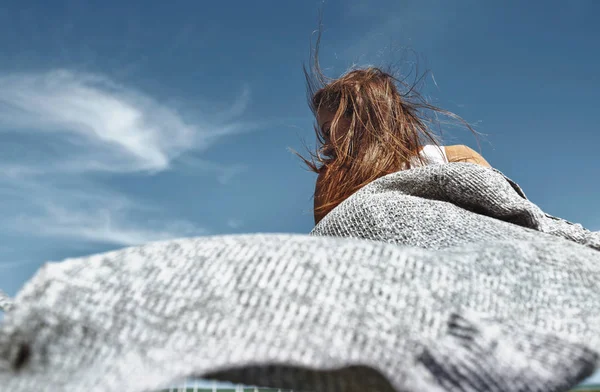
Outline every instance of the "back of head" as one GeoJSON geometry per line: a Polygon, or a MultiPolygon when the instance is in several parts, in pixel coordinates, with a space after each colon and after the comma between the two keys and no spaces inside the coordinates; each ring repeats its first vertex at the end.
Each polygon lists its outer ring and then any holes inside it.
{"type": "Polygon", "coordinates": [[[320,154],[323,159],[322,163],[330,168],[337,167],[352,167],[358,170],[367,164],[373,169],[377,169],[383,173],[393,169],[399,170],[418,154],[423,139],[435,143],[435,139],[420,116],[418,105],[407,101],[400,93],[394,77],[378,68],[371,67],[350,71],[316,91],[310,99],[310,105],[317,119],[330,115],[331,120],[327,127],[317,127],[317,132],[322,144],[320,154]]]}
{"type": "Polygon", "coordinates": [[[315,128],[319,145],[309,160],[302,158],[312,171],[319,173],[319,186],[315,194],[315,216],[317,221],[358,189],[380,177],[410,167],[410,161],[421,160],[420,151],[424,144],[438,145],[437,139],[428,126],[428,121],[424,115],[425,111],[440,113],[456,118],[453,114],[428,104],[411,85],[378,68],[372,67],[351,70],[337,79],[328,79],[320,69],[318,58],[320,31],[310,72],[305,68],[309,105],[319,123],[315,128]]]}

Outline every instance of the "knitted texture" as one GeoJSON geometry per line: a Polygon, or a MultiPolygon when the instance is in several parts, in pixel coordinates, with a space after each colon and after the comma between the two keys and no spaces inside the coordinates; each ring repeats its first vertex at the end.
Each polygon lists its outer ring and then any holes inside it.
{"type": "Polygon", "coordinates": [[[435,165],[394,173],[374,181],[361,189],[331,212],[313,230],[311,234],[361,238],[432,249],[437,249],[492,240],[536,240],[543,237],[540,232],[557,236],[600,250],[600,233],[588,231],[581,226],[547,214],[527,199],[520,187],[498,171],[467,163],[453,163],[444,165],[435,165]]]}
{"type": "Polygon", "coordinates": [[[12,299],[2,291],[0,289],[0,311],[9,311],[12,307],[12,299]]]}
{"type": "Polygon", "coordinates": [[[0,329],[0,387],[7,391],[153,391],[189,376],[306,391],[545,391],[566,391],[593,373],[600,363],[600,252],[596,251],[598,234],[547,215],[526,199],[522,191],[499,172],[466,164],[450,164],[415,169],[389,175],[366,186],[335,209],[308,235],[258,234],[173,240],[45,265],[21,290],[0,329]]]}

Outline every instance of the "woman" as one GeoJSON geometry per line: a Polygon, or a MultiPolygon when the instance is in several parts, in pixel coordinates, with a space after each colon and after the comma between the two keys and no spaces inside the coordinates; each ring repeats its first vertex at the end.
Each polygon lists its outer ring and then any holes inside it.
{"type": "Polygon", "coordinates": [[[478,153],[465,145],[440,146],[427,125],[429,121],[424,116],[425,111],[446,115],[460,121],[472,130],[468,124],[452,113],[430,105],[410,86],[378,68],[372,67],[350,71],[338,79],[328,80],[320,70],[318,60],[319,32],[311,75],[304,69],[308,87],[309,105],[317,120],[315,130],[319,145],[311,160],[303,159],[310,169],[318,174],[314,197],[314,219],[316,224],[335,207],[363,186],[385,175],[420,165],[461,161],[490,166],[478,153]],[[408,92],[401,93],[401,87],[408,92]]]}

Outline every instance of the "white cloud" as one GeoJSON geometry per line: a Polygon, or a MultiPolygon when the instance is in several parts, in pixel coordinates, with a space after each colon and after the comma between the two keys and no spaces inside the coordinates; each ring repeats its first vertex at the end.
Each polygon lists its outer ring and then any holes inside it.
{"type": "Polygon", "coordinates": [[[240,117],[246,110],[250,101],[250,90],[248,85],[244,85],[242,91],[231,106],[227,109],[221,113],[216,117],[222,120],[227,121],[233,118],[240,117]]]}
{"type": "Polygon", "coordinates": [[[165,171],[173,167],[173,163],[194,166],[215,175],[219,182],[225,183],[245,169],[244,165],[227,165],[199,160],[185,159],[186,153],[203,151],[221,138],[252,129],[252,125],[237,121],[247,108],[250,92],[247,85],[229,108],[220,110],[210,107],[204,107],[206,116],[196,114],[193,121],[178,110],[135,90],[115,83],[106,77],[63,70],[40,73],[17,73],[0,75],[0,192],[4,202],[0,207],[0,230],[65,239],[121,245],[130,245],[176,237],[208,234],[208,230],[186,221],[169,217],[168,212],[126,195],[109,190],[92,180],[91,174],[100,172],[127,175],[165,171]]]}
{"type": "MultiPolygon", "coordinates": [[[[34,132],[41,138],[61,138],[65,144],[70,144],[71,148],[62,150],[60,156],[51,162],[53,170],[72,172],[89,171],[159,171],[168,168],[171,160],[187,150],[205,148],[216,138],[238,132],[238,126],[231,124],[189,124],[181,114],[136,91],[116,84],[104,77],[61,70],[44,73],[22,74],[13,74],[0,77],[0,128],[5,131],[34,132]]],[[[230,114],[239,116],[246,106],[250,91],[246,88],[232,109],[230,114]]]]}
{"type": "Polygon", "coordinates": [[[127,246],[172,238],[203,235],[210,234],[207,229],[190,222],[169,217],[168,212],[163,208],[133,199],[123,194],[109,191],[85,179],[68,177],[49,179],[5,179],[0,193],[5,201],[0,210],[4,218],[0,224],[0,230],[14,234],[39,236],[78,240],[85,243],[100,243],[127,246]]]}
{"type": "Polygon", "coordinates": [[[138,222],[133,223],[127,220],[127,214],[122,211],[107,209],[98,211],[78,210],[47,204],[45,214],[37,217],[20,217],[13,228],[27,233],[34,226],[38,235],[67,238],[78,238],[85,241],[128,246],[180,237],[204,235],[208,233],[207,229],[200,228],[187,221],[168,221],[163,223],[148,221],[143,225],[138,222]]]}

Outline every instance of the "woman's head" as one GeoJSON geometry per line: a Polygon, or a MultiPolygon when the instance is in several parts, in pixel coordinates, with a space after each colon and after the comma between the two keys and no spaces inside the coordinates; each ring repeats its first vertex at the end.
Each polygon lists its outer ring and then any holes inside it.
{"type": "Polygon", "coordinates": [[[427,112],[443,114],[460,120],[457,116],[429,104],[415,91],[415,82],[411,85],[378,68],[372,67],[351,70],[337,79],[328,79],[321,71],[318,59],[320,31],[310,73],[305,67],[309,105],[317,121],[315,128],[318,145],[310,160],[302,158],[311,170],[319,173],[319,188],[315,194],[315,217],[321,217],[363,186],[380,177],[410,167],[411,162],[421,159],[419,152],[424,144],[438,144],[437,139],[428,126],[427,112]]]}
{"type": "Polygon", "coordinates": [[[370,162],[373,168],[393,166],[398,170],[418,154],[423,138],[432,143],[437,143],[419,114],[419,107],[407,101],[401,94],[397,85],[397,81],[392,75],[374,67],[369,68],[353,70],[328,83],[311,94],[309,103],[317,121],[316,131],[321,143],[320,154],[323,164],[350,167],[370,162]]]}

